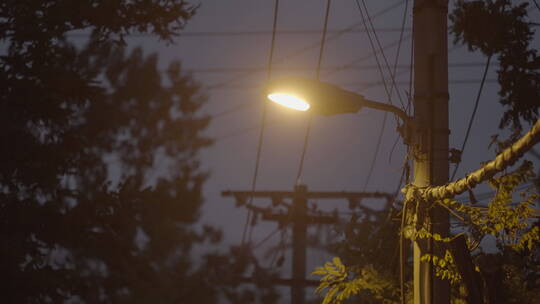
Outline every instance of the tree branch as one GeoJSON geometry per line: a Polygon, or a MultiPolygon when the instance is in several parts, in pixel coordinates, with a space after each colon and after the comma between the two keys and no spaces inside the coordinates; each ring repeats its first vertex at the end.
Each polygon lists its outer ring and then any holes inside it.
{"type": "Polygon", "coordinates": [[[531,129],[521,138],[501,153],[493,160],[484,165],[483,167],[469,174],[465,177],[456,181],[445,185],[425,188],[420,190],[424,199],[428,201],[439,200],[453,197],[475,187],[478,184],[492,177],[503,170],[512,165],[536,144],[540,141],[540,120],[537,120],[531,129]]]}

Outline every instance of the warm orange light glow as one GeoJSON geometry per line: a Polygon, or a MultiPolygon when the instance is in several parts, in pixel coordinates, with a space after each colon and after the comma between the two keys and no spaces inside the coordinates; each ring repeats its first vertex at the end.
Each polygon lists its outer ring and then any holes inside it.
{"type": "Polygon", "coordinates": [[[299,97],[290,94],[284,93],[273,93],[268,95],[268,97],[270,100],[286,107],[301,111],[307,111],[310,107],[309,103],[307,102],[303,99],[299,97]]]}

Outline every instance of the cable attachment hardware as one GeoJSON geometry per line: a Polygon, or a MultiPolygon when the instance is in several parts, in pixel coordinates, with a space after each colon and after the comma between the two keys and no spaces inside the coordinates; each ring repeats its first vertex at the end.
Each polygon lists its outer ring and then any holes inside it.
{"type": "Polygon", "coordinates": [[[461,150],[453,148],[449,149],[449,161],[452,163],[456,163],[456,164],[461,162],[462,152],[461,150]]]}

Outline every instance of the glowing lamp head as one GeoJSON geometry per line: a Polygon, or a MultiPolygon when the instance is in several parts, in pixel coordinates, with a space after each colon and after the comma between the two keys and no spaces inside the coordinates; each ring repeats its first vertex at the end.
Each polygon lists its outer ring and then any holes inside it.
{"type": "Polygon", "coordinates": [[[315,114],[327,115],[331,115],[343,113],[356,113],[361,107],[362,96],[342,89],[334,85],[319,81],[320,80],[298,77],[287,77],[283,78],[279,78],[269,81],[266,87],[265,94],[268,99],[276,103],[295,110],[304,111],[309,111],[315,114]]]}
{"type": "Polygon", "coordinates": [[[267,95],[270,100],[283,106],[296,110],[303,111],[307,111],[310,107],[308,102],[302,98],[288,93],[271,93],[267,95]]]}

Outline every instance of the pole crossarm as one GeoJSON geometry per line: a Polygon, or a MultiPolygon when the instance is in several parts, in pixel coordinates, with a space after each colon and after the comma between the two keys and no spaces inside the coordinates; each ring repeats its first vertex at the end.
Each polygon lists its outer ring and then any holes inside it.
{"type": "Polygon", "coordinates": [[[501,153],[493,160],[484,165],[483,167],[467,175],[463,178],[445,185],[433,187],[427,187],[421,190],[423,199],[427,201],[440,200],[453,197],[475,187],[478,184],[490,178],[512,165],[536,144],[540,141],[540,120],[538,120],[531,129],[521,138],[501,153]]]}
{"type": "MultiPolygon", "coordinates": [[[[335,216],[329,216],[320,215],[316,216],[307,216],[303,219],[306,224],[339,224],[339,219],[335,216]]],[[[263,220],[282,222],[282,223],[291,222],[294,220],[290,215],[286,214],[264,213],[263,212],[262,217],[263,220]]]]}
{"type": "Polygon", "coordinates": [[[252,196],[255,197],[263,197],[294,198],[319,199],[359,199],[370,198],[393,199],[392,194],[381,192],[359,192],[331,191],[327,192],[319,191],[302,192],[288,191],[232,191],[228,190],[222,192],[222,196],[231,196],[244,198],[252,196]]]}
{"type": "MultiPolygon", "coordinates": [[[[290,227],[292,231],[292,279],[272,278],[270,284],[290,285],[291,289],[291,299],[294,304],[305,304],[305,286],[319,286],[319,281],[306,280],[306,249],[312,245],[307,234],[310,225],[337,224],[341,223],[337,211],[331,215],[325,215],[321,213],[310,214],[308,204],[309,199],[342,199],[349,201],[349,206],[361,207],[359,202],[363,199],[383,199],[388,203],[394,201],[394,195],[382,192],[310,191],[309,192],[306,185],[297,185],[293,191],[221,191],[222,196],[235,198],[237,206],[245,205],[245,207],[255,212],[254,219],[259,219],[277,222],[280,228],[290,227]],[[262,198],[271,199],[273,207],[286,206],[287,211],[281,210],[274,213],[270,207],[262,208],[247,202],[249,198],[262,198]],[[285,203],[283,199],[291,199],[291,203],[285,203]]],[[[246,282],[258,283],[251,278],[245,278],[246,282]]]]}

